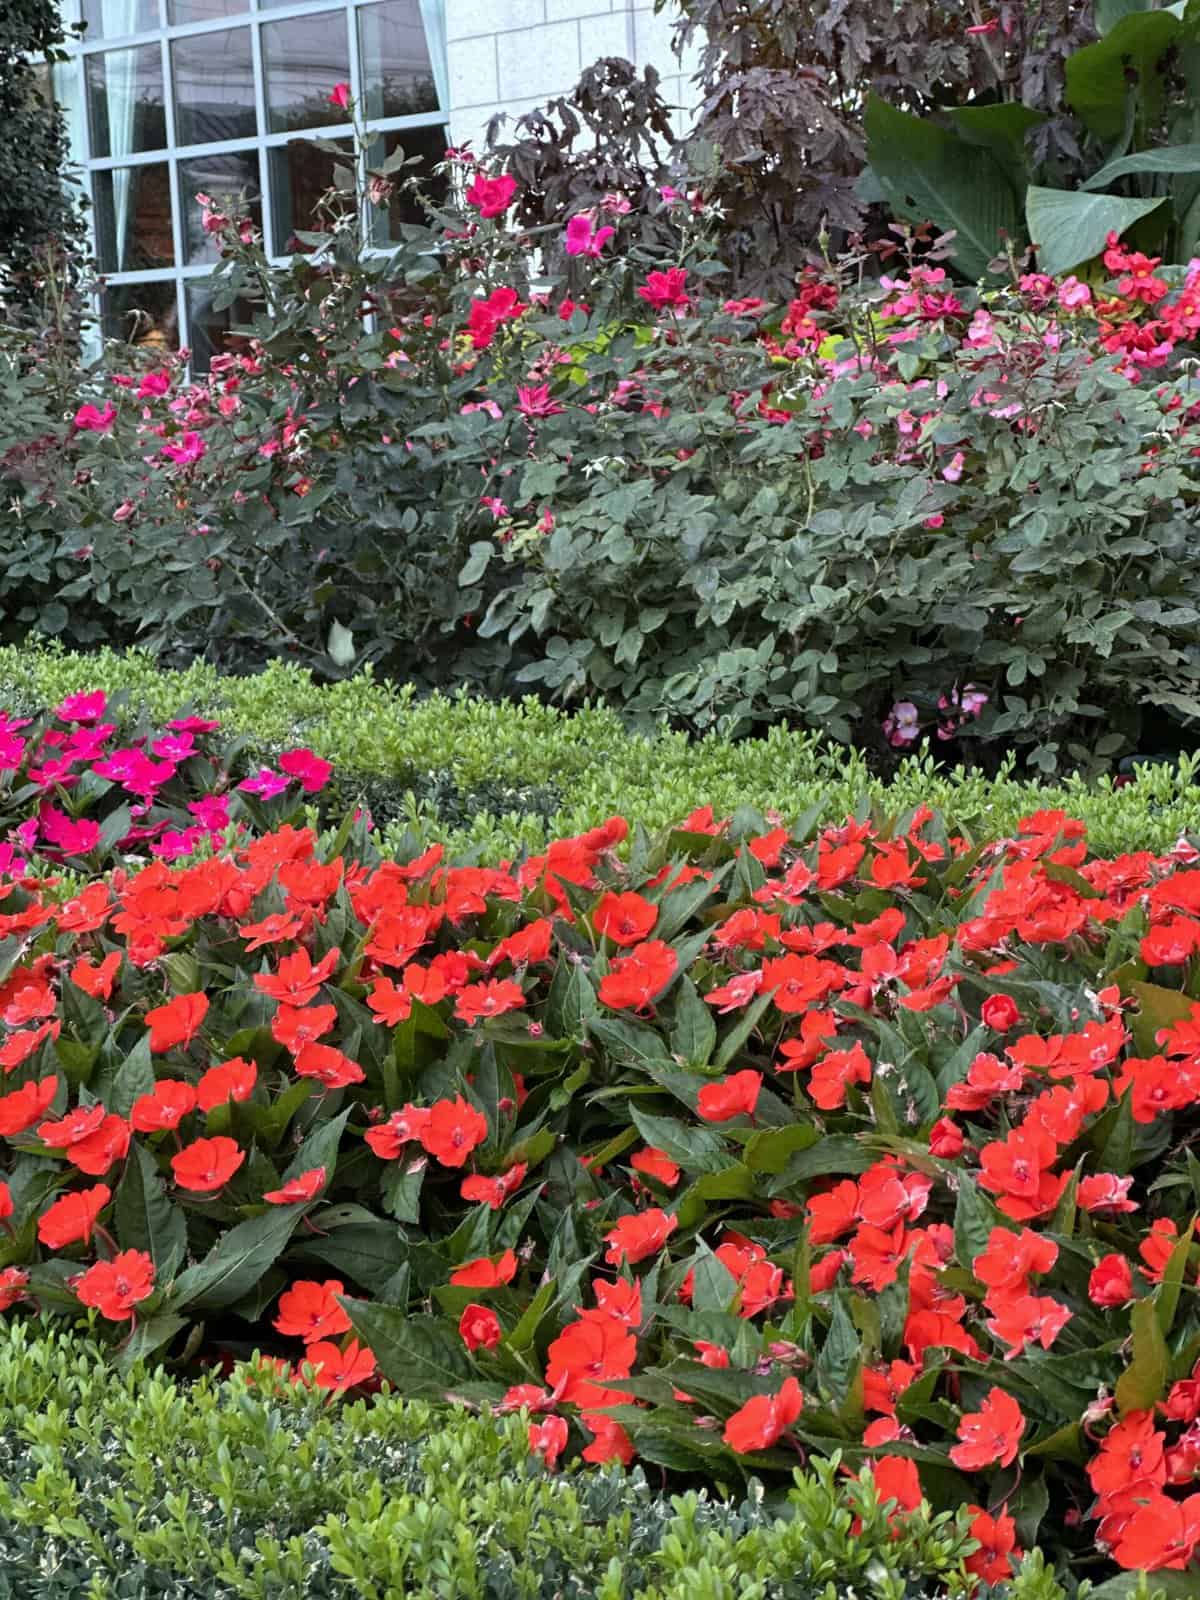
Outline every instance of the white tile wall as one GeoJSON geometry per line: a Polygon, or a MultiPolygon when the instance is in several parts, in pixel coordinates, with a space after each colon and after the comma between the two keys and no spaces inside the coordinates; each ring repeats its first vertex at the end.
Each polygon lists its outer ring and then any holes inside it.
{"type": "Polygon", "coordinates": [[[653,63],[663,77],[663,92],[669,103],[688,104],[696,95],[689,81],[696,53],[693,47],[681,65],[671,51],[671,15],[654,15],[653,0],[446,0],[452,136],[457,143],[473,140],[479,148],[488,119],[497,110],[521,113],[573,88],[583,68],[604,56],[622,56],[640,66],[653,63]]]}

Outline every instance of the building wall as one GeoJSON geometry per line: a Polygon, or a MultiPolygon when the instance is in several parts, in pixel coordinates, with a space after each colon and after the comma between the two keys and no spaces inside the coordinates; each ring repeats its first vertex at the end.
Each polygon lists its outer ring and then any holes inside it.
{"type": "Polygon", "coordinates": [[[452,135],[458,144],[470,140],[480,149],[489,118],[500,109],[517,116],[572,88],[584,69],[605,56],[624,57],[639,66],[654,64],[663,78],[662,91],[668,102],[685,108],[695,100],[690,82],[698,52],[693,45],[681,61],[671,50],[672,10],[654,13],[653,0],[444,0],[452,135]]]}

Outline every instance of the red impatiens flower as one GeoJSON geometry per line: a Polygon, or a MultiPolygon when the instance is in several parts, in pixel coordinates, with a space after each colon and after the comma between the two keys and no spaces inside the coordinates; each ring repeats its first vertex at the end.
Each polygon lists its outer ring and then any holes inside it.
{"type": "Polygon", "coordinates": [[[460,1188],[461,1197],[469,1202],[486,1204],[494,1210],[500,1209],[511,1194],[515,1193],[524,1179],[528,1170],[527,1163],[521,1162],[514,1165],[498,1177],[491,1177],[480,1174],[473,1174],[464,1179],[460,1188]]]}
{"type": "Polygon", "coordinates": [[[657,921],[659,907],[636,892],[615,893],[609,890],[600,898],[591,917],[596,931],[621,946],[633,946],[645,939],[657,921]]]}
{"type": "Polygon", "coordinates": [[[642,1212],[622,1217],[613,1229],[603,1237],[609,1246],[605,1259],[612,1265],[619,1266],[625,1260],[632,1264],[657,1253],[678,1226],[678,1219],[659,1208],[651,1208],[642,1212]]]}
{"type": "Polygon", "coordinates": [[[106,1114],[97,1128],[84,1138],[69,1145],[64,1152],[68,1161],[81,1171],[91,1176],[100,1176],[108,1172],[114,1163],[125,1158],[131,1139],[131,1128],[123,1118],[115,1114],[106,1114]]]}
{"type": "Polygon", "coordinates": [[[421,1138],[422,1132],[429,1122],[430,1112],[428,1108],[418,1107],[409,1103],[395,1112],[383,1123],[366,1131],[365,1138],[368,1145],[380,1159],[394,1160],[399,1157],[405,1145],[412,1140],[421,1138]]]}
{"type": "Polygon", "coordinates": [[[722,1080],[703,1085],[698,1091],[697,1102],[699,1115],[707,1121],[724,1122],[741,1115],[753,1116],[762,1084],[762,1074],[748,1069],[733,1074],[722,1080]]]}
{"type": "Polygon", "coordinates": [[[524,1006],[526,1002],[524,994],[519,985],[511,980],[489,980],[468,986],[460,991],[456,999],[455,1016],[469,1023],[476,1023],[488,1017],[501,1015],[524,1006]]]}
{"type": "Polygon", "coordinates": [[[632,1442],[626,1430],[613,1418],[601,1414],[585,1413],[582,1420],[595,1437],[581,1452],[582,1458],[592,1464],[603,1464],[615,1460],[626,1466],[630,1465],[635,1454],[632,1442]]]}
{"type": "Polygon", "coordinates": [[[546,1379],[554,1387],[563,1381],[562,1398],[583,1408],[597,1408],[629,1400],[623,1392],[607,1388],[607,1381],[629,1377],[637,1349],[636,1335],[623,1324],[611,1318],[581,1320],[568,1324],[547,1349],[546,1379]]]}
{"type": "Polygon", "coordinates": [[[246,1155],[231,1137],[219,1136],[212,1138],[200,1138],[186,1146],[170,1159],[176,1181],[180,1187],[193,1192],[214,1192],[224,1186],[245,1161],[246,1155]]]}
{"type": "Polygon", "coordinates": [[[321,986],[332,974],[340,957],[340,952],[335,946],[315,965],[307,950],[301,949],[280,959],[276,974],[255,974],[254,984],[261,992],[278,1001],[301,1007],[309,1005],[316,996],[321,986]]]}
{"type": "Polygon", "coordinates": [[[444,1166],[458,1168],[465,1164],[473,1150],[488,1138],[487,1118],[460,1096],[453,1100],[439,1100],[429,1110],[429,1117],[417,1134],[423,1148],[444,1166]]]}
{"type": "Polygon", "coordinates": [[[1004,1032],[1016,1025],[1020,1017],[1019,1007],[1010,996],[998,994],[988,997],[983,1003],[981,1010],[982,1021],[989,1027],[1000,1032],[1004,1032]]]}
{"type": "Polygon", "coordinates": [[[311,1043],[304,1046],[295,1058],[294,1069],[298,1076],[314,1078],[327,1088],[334,1089],[365,1081],[365,1073],[360,1064],[333,1046],[316,1043],[311,1043]]]}
{"type": "Polygon", "coordinates": [[[568,1426],[564,1418],[550,1415],[542,1423],[530,1424],[528,1438],[531,1453],[540,1456],[549,1470],[554,1471],[558,1459],[567,1444],[568,1426]]]}
{"type": "Polygon", "coordinates": [[[964,1414],[959,1421],[957,1432],[960,1443],[949,1450],[951,1460],[965,1471],[976,1471],[995,1464],[1008,1467],[1016,1457],[1027,1423],[1016,1400],[998,1387],[993,1387],[984,1399],[978,1412],[964,1414]]]}
{"type": "Polygon", "coordinates": [[[107,1114],[103,1105],[98,1103],[87,1107],[79,1106],[66,1113],[59,1121],[42,1123],[37,1130],[38,1137],[50,1147],[64,1150],[82,1141],[98,1130],[104,1121],[107,1114]]]}
{"type": "Polygon", "coordinates": [[[37,1228],[39,1240],[50,1249],[57,1250],[78,1242],[88,1244],[100,1213],[112,1199],[112,1190],[106,1184],[96,1184],[89,1189],[69,1192],[56,1199],[39,1218],[37,1228]]]}
{"type": "Polygon", "coordinates": [[[132,1319],[136,1305],[151,1296],[154,1286],[154,1265],[149,1253],[137,1250],[125,1250],[109,1260],[97,1262],[74,1281],[75,1291],[82,1304],[97,1309],[109,1321],[123,1321],[132,1319]]]}
{"type": "Polygon", "coordinates": [[[665,1152],[655,1147],[649,1146],[637,1152],[630,1158],[630,1164],[633,1169],[644,1176],[651,1178],[669,1188],[673,1188],[680,1181],[681,1169],[665,1152]]]}
{"type": "Polygon", "coordinates": [[[197,1102],[197,1091],[192,1085],[179,1080],[163,1079],[156,1084],[153,1090],[138,1097],[131,1110],[130,1121],[134,1130],[145,1133],[176,1129],[184,1117],[194,1110],[197,1102]]]}
{"type": "Polygon", "coordinates": [[[24,1132],[43,1116],[53,1102],[58,1092],[59,1080],[57,1076],[52,1076],[26,1083],[20,1088],[0,1098],[0,1136],[11,1137],[24,1132]]]}
{"type": "Polygon", "coordinates": [[[300,1338],[309,1343],[348,1331],[351,1326],[350,1319],[335,1297],[345,1294],[344,1284],[339,1280],[298,1280],[280,1296],[277,1315],[272,1325],[283,1334],[300,1338]]]}
{"type": "Polygon", "coordinates": [[[264,1193],[263,1199],[272,1204],[290,1204],[305,1203],[315,1198],[325,1186],[327,1173],[324,1165],[308,1170],[287,1181],[278,1189],[264,1193]]]}
{"type": "Polygon", "coordinates": [[[323,1340],[309,1344],[305,1352],[305,1362],[314,1369],[313,1383],[320,1389],[338,1392],[369,1381],[376,1373],[376,1359],[371,1351],[360,1346],[358,1340],[351,1340],[343,1350],[332,1342],[323,1340]]]}
{"type": "Polygon", "coordinates": [[[1011,1578],[1015,1564],[1021,1560],[1022,1552],[1017,1546],[1015,1520],[1002,1511],[995,1517],[976,1505],[968,1508],[973,1516],[969,1531],[972,1538],[978,1542],[980,1548],[967,1558],[964,1564],[967,1570],[987,1583],[998,1584],[1011,1578]]]}
{"type": "Polygon", "coordinates": [[[848,1049],[829,1051],[813,1066],[808,1085],[810,1095],[817,1106],[825,1110],[839,1109],[845,1105],[848,1087],[853,1084],[868,1084],[871,1079],[871,1065],[862,1044],[857,1041],[848,1049]]]}
{"type": "Polygon", "coordinates": [[[635,945],[628,956],[614,960],[610,972],[601,979],[598,993],[601,1003],[614,1009],[644,1009],[663,992],[678,971],[678,956],[674,949],[664,941],[654,940],[635,945]]]}
{"type": "Polygon", "coordinates": [[[518,1268],[517,1258],[513,1250],[507,1248],[499,1258],[481,1257],[464,1264],[452,1272],[450,1279],[451,1285],[481,1288],[493,1288],[510,1283],[515,1276],[518,1268]]]}
{"type": "Polygon", "coordinates": [[[200,1109],[206,1113],[231,1101],[243,1102],[250,1098],[257,1080],[256,1064],[239,1056],[228,1060],[210,1068],[202,1075],[196,1090],[196,1100],[200,1109]]]}
{"type": "Polygon", "coordinates": [[[1028,1289],[1030,1274],[1042,1274],[1051,1270],[1058,1258],[1058,1245],[1026,1228],[1017,1233],[998,1227],[991,1230],[986,1251],[973,1258],[972,1269],[976,1278],[988,1291],[987,1302],[1025,1293],[1028,1289]]]}
{"type": "Polygon", "coordinates": [[[178,995],[163,1005],[147,1012],[145,1020],[150,1029],[150,1048],[153,1054],[161,1054],[177,1047],[186,1048],[198,1032],[209,1009],[209,1001],[203,991],[178,995]]]}
{"type": "Polygon", "coordinates": [[[799,1417],[803,1409],[804,1397],[796,1377],[788,1377],[775,1396],[758,1395],[749,1400],[727,1420],[723,1434],[724,1442],[737,1453],[746,1454],[767,1449],[774,1445],[799,1417]]]}
{"type": "Polygon", "coordinates": [[[1139,1505],[1123,1528],[1113,1552],[1115,1560],[1124,1569],[1134,1571],[1184,1570],[1190,1565],[1200,1544],[1200,1494],[1193,1494],[1181,1501],[1176,1501],[1159,1492],[1149,1497],[1147,1503],[1139,1505]]]}
{"type": "Polygon", "coordinates": [[[4,1312],[24,1298],[29,1279],[28,1271],[18,1267],[8,1267],[0,1271],[0,1312],[4,1312]]]}
{"type": "Polygon", "coordinates": [[[318,1041],[336,1025],[338,1014],[333,1004],[297,1007],[281,1002],[271,1023],[271,1036],[294,1056],[307,1045],[318,1041]]]}
{"type": "Polygon", "coordinates": [[[1088,1296],[1095,1305],[1108,1309],[1128,1304],[1134,1298],[1134,1290],[1132,1270],[1129,1260],[1125,1256],[1115,1253],[1110,1253],[1101,1258],[1090,1274],[1088,1284],[1088,1296]]]}
{"type": "Polygon", "coordinates": [[[458,1329],[461,1337],[468,1350],[473,1353],[480,1348],[491,1350],[498,1346],[503,1336],[503,1329],[495,1313],[487,1307],[471,1302],[465,1308],[459,1320],[458,1329]]]}
{"type": "Polygon", "coordinates": [[[106,1000],[110,997],[116,974],[121,964],[122,956],[121,951],[113,951],[97,964],[83,957],[71,968],[69,976],[74,984],[95,999],[106,1000]]]}

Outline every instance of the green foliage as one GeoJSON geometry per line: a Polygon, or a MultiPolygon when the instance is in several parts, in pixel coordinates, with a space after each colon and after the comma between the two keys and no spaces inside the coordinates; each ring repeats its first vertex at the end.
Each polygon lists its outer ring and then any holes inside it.
{"type": "MultiPolygon", "coordinates": [[[[273,1381],[269,1368],[251,1365],[185,1385],[138,1362],[125,1376],[114,1375],[97,1347],[76,1336],[11,1323],[0,1330],[0,1597],[21,1600],[358,1600],[663,1600],[826,1600],[859,1592],[887,1600],[937,1600],[969,1594],[959,1563],[969,1548],[961,1516],[914,1514],[896,1535],[868,1485],[842,1481],[834,1462],[817,1463],[783,1494],[766,1499],[756,1485],[741,1502],[652,1491],[642,1471],[574,1471],[551,1477],[529,1457],[522,1418],[490,1419],[390,1395],[331,1408],[309,1392],[273,1381]]],[[[1063,1600],[1064,1591],[1035,1554],[1006,1592],[1011,1600],[1063,1600]]]]}

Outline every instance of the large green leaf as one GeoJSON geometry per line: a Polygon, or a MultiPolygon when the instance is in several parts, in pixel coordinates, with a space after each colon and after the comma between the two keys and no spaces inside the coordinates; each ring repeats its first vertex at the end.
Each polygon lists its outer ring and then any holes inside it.
{"type": "Polygon", "coordinates": [[[1039,269],[1056,277],[1086,262],[1102,250],[1109,232],[1122,233],[1137,221],[1165,203],[1163,198],[1139,200],[1030,186],[1026,194],[1026,217],[1029,236],[1037,249],[1039,269]]]}
{"type": "Polygon", "coordinates": [[[915,222],[930,220],[941,229],[955,231],[954,257],[957,268],[970,279],[988,276],[989,264],[1008,240],[1018,240],[1022,232],[1019,192],[996,157],[983,145],[971,144],[935,124],[898,110],[873,96],[868,101],[865,119],[871,166],[897,214],[915,222]]]}
{"type": "Polygon", "coordinates": [[[248,1292],[280,1255],[299,1219],[302,1207],[272,1207],[269,1211],[240,1223],[223,1236],[204,1259],[181,1274],[176,1281],[174,1294],[164,1310],[176,1311],[185,1305],[207,1310],[228,1306],[248,1292]]]}
{"type": "Polygon", "coordinates": [[[446,1320],[428,1315],[411,1316],[401,1308],[346,1297],[340,1299],[358,1336],[374,1353],[381,1373],[404,1395],[413,1398],[444,1399],[456,1386],[471,1377],[473,1369],[458,1334],[446,1320]]]}
{"type": "Polygon", "coordinates": [[[136,1141],[131,1148],[123,1176],[115,1195],[114,1224],[117,1237],[123,1249],[137,1249],[151,1254],[159,1280],[167,1280],[186,1255],[187,1233],[185,1214],[167,1199],[156,1163],[146,1147],[136,1141]]]}
{"type": "Polygon", "coordinates": [[[978,106],[974,105],[950,108],[947,113],[960,137],[967,143],[988,150],[1018,184],[1018,193],[1027,181],[1027,166],[1025,156],[1025,140],[1031,129],[1046,120],[1045,114],[1017,102],[978,106]]]}
{"type": "Polygon", "coordinates": [[[1179,20],[1164,10],[1127,14],[1115,23],[1104,38],[1073,53],[1066,61],[1066,101],[1091,131],[1104,140],[1115,141],[1126,131],[1127,100],[1131,90],[1129,72],[1136,74],[1136,90],[1142,106],[1141,121],[1153,119],[1162,103],[1162,75],[1154,69],[1165,53],[1179,40],[1182,32],[1179,20]]]}
{"type": "Polygon", "coordinates": [[[1115,1396],[1121,1416],[1133,1411],[1151,1410],[1165,1393],[1170,1370],[1170,1362],[1154,1299],[1144,1298],[1135,1302],[1131,1311],[1132,1335],[1132,1360],[1115,1385],[1115,1396]]]}
{"type": "Polygon", "coordinates": [[[1169,146],[1122,157],[1109,162],[1092,175],[1081,185],[1082,189],[1092,191],[1102,190],[1121,177],[1133,174],[1158,173],[1178,174],[1200,171],[1200,144],[1190,143],[1169,146]]]}

